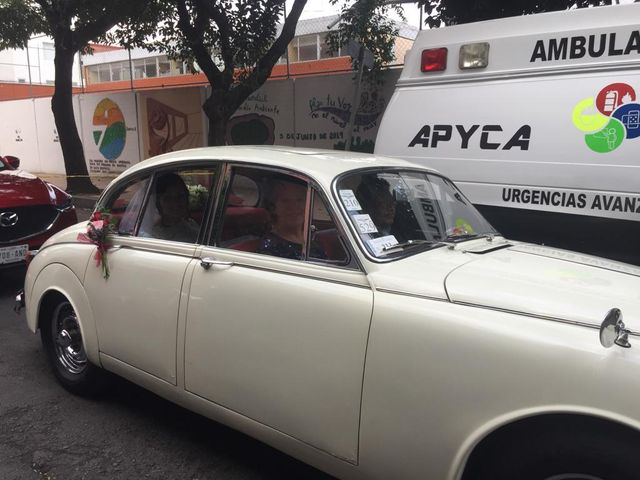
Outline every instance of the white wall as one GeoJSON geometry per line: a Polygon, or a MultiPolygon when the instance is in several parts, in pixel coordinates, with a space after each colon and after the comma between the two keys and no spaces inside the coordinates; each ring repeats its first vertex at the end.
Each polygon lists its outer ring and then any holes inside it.
{"type": "MultiPolygon", "coordinates": [[[[149,98],[161,103],[175,132],[171,132],[164,127],[155,130],[155,138],[162,140],[164,134],[168,140],[182,134],[180,122],[184,122],[186,134],[174,142],[165,142],[168,151],[198,146],[206,144],[206,118],[200,108],[206,94],[204,87],[156,90],[137,93],[133,92],[82,94],[74,96],[74,109],[79,132],[83,141],[89,172],[93,174],[116,174],[147,157],[150,149],[149,131],[154,122],[147,114],[149,98]]],[[[231,121],[228,143],[259,143],[330,149],[338,148],[346,137],[347,115],[350,110],[355,86],[352,73],[337,75],[316,76],[294,79],[269,81],[243,104],[231,121]]],[[[35,173],[64,174],[64,163],[50,104],[50,98],[42,98],[0,102],[0,118],[6,119],[0,125],[0,154],[18,156],[24,169],[35,173]]],[[[353,138],[357,150],[372,151],[378,128],[384,110],[390,99],[400,70],[387,71],[384,87],[374,91],[365,86],[362,91],[361,102],[353,138]]]]}
{"type": "MultiPolygon", "coordinates": [[[[53,85],[55,77],[54,57],[55,53],[53,49],[54,43],[52,38],[43,36],[31,38],[28,44],[28,53],[26,49],[9,49],[0,51],[0,81],[22,83],[45,84],[53,85]],[[28,76],[31,72],[31,78],[28,76]]],[[[74,64],[72,80],[74,85],[80,85],[81,83],[79,60],[78,54],[76,54],[74,64]]]]}

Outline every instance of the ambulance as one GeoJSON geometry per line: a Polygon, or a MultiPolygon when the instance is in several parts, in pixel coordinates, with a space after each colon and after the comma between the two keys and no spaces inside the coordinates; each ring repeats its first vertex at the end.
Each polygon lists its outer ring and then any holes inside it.
{"type": "Polygon", "coordinates": [[[434,168],[454,180],[492,225],[508,238],[550,245],[640,265],[640,3],[514,17],[423,31],[418,35],[382,120],[376,141],[376,154],[395,156],[434,168]]]}

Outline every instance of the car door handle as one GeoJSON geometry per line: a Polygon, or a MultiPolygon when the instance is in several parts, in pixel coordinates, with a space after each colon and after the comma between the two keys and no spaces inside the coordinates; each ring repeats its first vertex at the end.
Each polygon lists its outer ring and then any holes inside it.
{"type": "Polygon", "coordinates": [[[200,259],[200,265],[206,270],[210,269],[212,265],[213,266],[220,266],[229,267],[233,265],[233,262],[229,261],[223,261],[214,259],[216,258],[209,257],[205,257],[200,259]]]}

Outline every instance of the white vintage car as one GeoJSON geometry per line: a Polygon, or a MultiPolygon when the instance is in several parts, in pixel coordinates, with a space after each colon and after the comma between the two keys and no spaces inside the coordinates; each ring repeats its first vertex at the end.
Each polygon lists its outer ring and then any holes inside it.
{"type": "Polygon", "coordinates": [[[640,268],[542,246],[509,241],[492,229],[451,181],[435,172],[400,160],[361,154],[273,147],[221,147],[174,152],[135,165],[112,182],[97,203],[100,211],[109,213],[116,227],[106,254],[108,279],[95,245],[82,240],[86,224],[71,227],[49,239],[29,265],[25,287],[27,322],[34,334],[38,329],[58,380],[73,393],[94,394],[104,387],[104,370],[111,371],[187,408],[246,433],[335,476],[354,479],[633,480],[640,478],[640,359],[640,268]]]}

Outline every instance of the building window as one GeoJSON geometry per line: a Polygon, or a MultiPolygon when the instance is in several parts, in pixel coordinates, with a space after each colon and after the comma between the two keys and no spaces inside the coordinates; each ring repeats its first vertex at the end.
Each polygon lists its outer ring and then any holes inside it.
{"type": "Polygon", "coordinates": [[[99,82],[110,82],[111,80],[111,76],[110,65],[108,64],[104,64],[102,65],[98,65],[98,74],[99,82]]]}
{"type": "Polygon", "coordinates": [[[87,78],[87,82],[90,84],[99,82],[98,77],[98,70],[97,65],[87,66],[86,72],[87,78]]]}
{"type": "Polygon", "coordinates": [[[114,81],[119,81],[123,79],[122,76],[122,72],[123,68],[121,63],[112,63],[111,66],[111,80],[114,81]]]}
{"type": "Polygon", "coordinates": [[[131,66],[133,69],[134,79],[139,79],[178,75],[189,73],[186,62],[171,60],[166,56],[160,56],[158,57],[145,58],[133,60],[130,65],[129,61],[114,62],[87,66],[86,69],[87,81],[89,84],[115,81],[129,81],[131,78],[131,66]]]}
{"type": "Polygon", "coordinates": [[[318,59],[318,35],[306,35],[298,37],[298,57],[299,61],[309,61],[318,59]]]}
{"type": "Polygon", "coordinates": [[[336,52],[331,52],[329,44],[327,42],[327,33],[319,34],[320,56],[321,59],[337,57],[341,56],[341,48],[336,52]]]}
{"type": "MultiPolygon", "coordinates": [[[[303,61],[309,61],[328,58],[339,57],[342,53],[340,48],[337,52],[331,52],[327,40],[327,33],[313,34],[296,37],[291,41],[288,47],[289,62],[292,63],[303,61]]],[[[278,64],[285,64],[287,61],[286,55],[280,58],[278,64]]]]}
{"type": "Polygon", "coordinates": [[[145,77],[148,78],[157,77],[158,75],[158,70],[156,60],[158,59],[154,58],[149,58],[145,59],[145,77]]]}
{"type": "Polygon", "coordinates": [[[138,60],[133,60],[133,63],[134,79],[141,79],[146,77],[145,70],[145,59],[136,59],[138,60]]]}
{"type": "Polygon", "coordinates": [[[50,43],[44,42],[42,45],[43,54],[42,58],[46,61],[53,61],[55,58],[55,47],[54,43],[50,43]]]}
{"type": "MultiPolygon", "coordinates": [[[[168,76],[172,75],[171,61],[169,61],[167,57],[163,56],[158,58],[158,72],[159,76],[168,76]]],[[[180,72],[175,72],[178,73],[180,72]]]]}
{"type": "Polygon", "coordinates": [[[131,70],[132,66],[127,60],[126,62],[122,62],[120,63],[121,67],[121,74],[122,80],[131,80],[131,70]]]}

